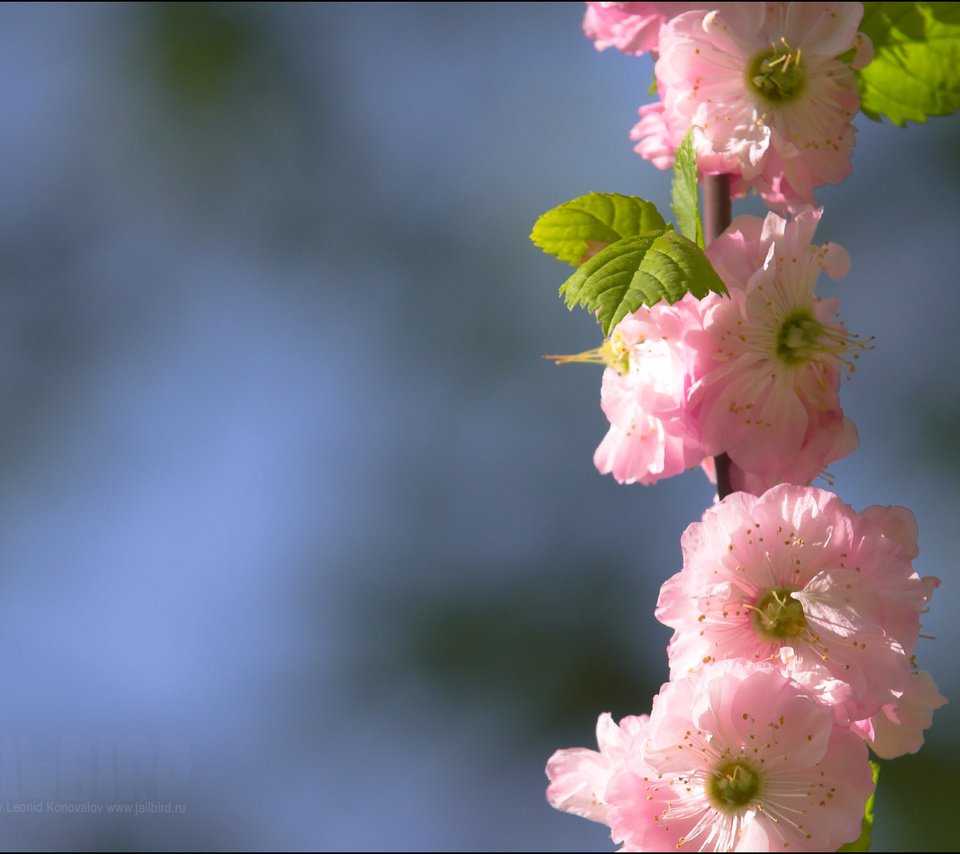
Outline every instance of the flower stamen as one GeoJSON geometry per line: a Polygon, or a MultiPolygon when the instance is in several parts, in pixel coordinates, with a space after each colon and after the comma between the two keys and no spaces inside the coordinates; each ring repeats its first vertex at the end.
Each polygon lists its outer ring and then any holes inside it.
{"type": "Polygon", "coordinates": [[[791,596],[792,588],[781,587],[770,589],[753,605],[749,606],[753,623],[759,634],[768,639],[781,641],[795,638],[805,632],[807,625],[802,603],[791,596]]]}
{"type": "Polygon", "coordinates": [[[806,68],[801,58],[801,50],[791,48],[785,37],[781,37],[779,45],[772,43],[770,49],[754,56],[747,66],[746,79],[748,86],[763,100],[777,107],[801,97],[806,86],[807,78],[806,68]]]}
{"type": "MultiPolygon", "coordinates": [[[[555,364],[581,363],[594,364],[601,364],[611,368],[622,376],[628,375],[630,368],[630,351],[617,336],[605,340],[601,346],[578,354],[566,355],[545,355],[541,358],[554,360],[555,364]]],[[[640,338],[638,343],[642,343],[644,339],[640,338]]]]}
{"type": "Polygon", "coordinates": [[[717,767],[706,783],[706,792],[712,804],[718,809],[726,813],[736,812],[753,803],[759,794],[761,786],[761,777],[758,771],[749,763],[741,758],[717,767]]]}
{"type": "Polygon", "coordinates": [[[776,356],[781,362],[791,367],[799,367],[817,361],[825,356],[837,359],[852,373],[856,370],[856,362],[861,352],[873,349],[874,336],[865,339],[848,332],[841,326],[828,325],[818,321],[808,309],[802,309],[789,314],[777,329],[774,345],[776,356]]]}

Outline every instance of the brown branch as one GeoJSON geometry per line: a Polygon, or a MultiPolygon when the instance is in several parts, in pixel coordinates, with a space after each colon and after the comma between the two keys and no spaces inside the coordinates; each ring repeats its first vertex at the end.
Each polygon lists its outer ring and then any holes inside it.
{"type": "MultiPolygon", "coordinates": [[[[703,220],[704,240],[707,245],[725,230],[732,220],[732,209],[729,174],[703,175],[703,220]]],[[[718,498],[722,500],[733,491],[730,478],[731,460],[725,452],[715,456],[718,498]]]]}

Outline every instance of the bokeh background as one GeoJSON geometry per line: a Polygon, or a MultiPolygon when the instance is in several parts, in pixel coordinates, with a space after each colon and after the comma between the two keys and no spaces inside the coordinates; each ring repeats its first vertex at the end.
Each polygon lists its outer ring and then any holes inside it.
{"type": "MultiPolygon", "coordinates": [[[[566,269],[528,243],[530,226],[542,211],[589,190],[637,193],[668,209],[669,178],[633,154],[627,135],[652,77],[650,61],[597,52],[579,31],[583,4],[7,5],[0,7],[0,719],[0,847],[32,849],[288,849],[613,850],[604,827],[552,811],[544,801],[544,762],[556,747],[592,744],[597,713],[643,713],[666,674],[666,631],[651,616],[660,583],[680,566],[679,535],[713,498],[699,472],[651,488],[619,486],[594,471],[591,452],[604,433],[597,367],[555,367],[540,355],[596,347],[600,330],[586,313],[569,314],[556,295],[566,269]]],[[[853,177],[819,196],[827,208],[819,236],[848,246],[854,270],[823,292],[839,296],[848,327],[878,340],[843,393],[862,447],[833,470],[838,493],[852,505],[905,504],[917,513],[922,536],[918,571],[942,577],[918,654],[954,703],[939,712],[923,753],[885,764],[879,789],[876,850],[957,850],[954,779],[960,752],[957,481],[960,470],[958,215],[960,121],[956,117],[901,129],[860,119],[853,177]]]]}

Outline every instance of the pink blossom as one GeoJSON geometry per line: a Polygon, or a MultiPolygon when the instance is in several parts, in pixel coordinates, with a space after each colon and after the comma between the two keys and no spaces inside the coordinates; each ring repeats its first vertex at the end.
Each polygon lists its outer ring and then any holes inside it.
{"type": "Polygon", "coordinates": [[[656,167],[663,170],[672,168],[675,160],[676,147],[678,143],[675,139],[677,135],[667,123],[662,101],[657,101],[640,107],[639,112],[641,120],[632,130],[630,135],[637,143],[634,150],[647,160],[651,161],[656,167]]]}
{"type": "Polygon", "coordinates": [[[584,34],[595,42],[596,50],[601,51],[613,46],[624,53],[639,56],[649,51],[655,53],[658,48],[659,32],[663,23],[671,18],[691,10],[711,8],[710,4],[681,2],[587,2],[583,25],[584,34]]]}
{"type": "Polygon", "coordinates": [[[618,727],[609,713],[602,713],[598,719],[596,733],[599,752],[585,748],[564,749],[556,751],[547,763],[546,772],[550,783],[547,790],[547,800],[554,808],[601,823],[606,823],[607,809],[604,794],[610,779],[625,763],[645,737],[649,717],[645,715],[624,717],[618,727]]]}
{"type": "Polygon", "coordinates": [[[735,658],[772,662],[832,707],[843,723],[867,718],[898,699],[910,680],[911,660],[919,634],[920,617],[939,580],[919,577],[910,563],[916,554],[916,524],[912,513],[903,507],[871,507],[859,514],[826,490],[783,484],[758,497],[737,491],[705,512],[702,522],[689,525],[682,538],[683,569],[663,584],[656,611],[657,619],[675,630],[667,651],[674,678],[702,668],[705,662],[735,658]]]}
{"type": "Polygon", "coordinates": [[[898,697],[894,702],[883,706],[877,714],[868,719],[854,722],[853,729],[863,737],[878,756],[885,759],[892,759],[907,753],[916,753],[924,743],[924,731],[932,725],[933,712],[948,702],[940,693],[935,682],[926,671],[912,674],[902,691],[893,692],[898,697]]]}
{"type": "Polygon", "coordinates": [[[846,728],[836,725],[829,710],[817,703],[802,687],[767,666],[732,660],[712,665],[698,675],[667,683],[655,699],[642,751],[612,776],[605,792],[608,822],[614,839],[624,841],[623,851],[831,851],[859,836],[865,803],[874,786],[864,743],[846,728]]]}
{"type": "Polygon", "coordinates": [[[704,457],[699,445],[690,435],[684,419],[685,402],[689,381],[687,362],[690,352],[683,341],[691,325],[699,327],[698,301],[689,294],[673,306],[660,302],[651,308],[643,307],[619,322],[603,350],[608,366],[603,375],[601,390],[601,406],[610,423],[609,430],[594,454],[594,463],[602,474],[612,473],[618,482],[650,484],[698,465],[704,457]]]}
{"type": "Polygon", "coordinates": [[[657,49],[660,26],[665,19],[654,2],[587,2],[583,25],[584,35],[594,40],[598,52],[613,46],[625,53],[639,56],[648,51],[653,51],[657,49]]]}
{"type": "Polygon", "coordinates": [[[832,278],[840,278],[850,268],[847,252],[837,244],[810,245],[823,209],[805,209],[788,221],[771,212],[765,219],[741,215],[708,247],[707,254],[728,289],[729,297],[711,294],[701,302],[703,332],[688,335],[688,344],[697,352],[686,416],[706,455],[728,454],[735,467],[737,485],[756,493],[778,482],[809,482],[829,464],[851,452],[857,445],[856,429],[843,414],[838,395],[842,370],[853,370],[859,351],[870,344],[858,342],[834,318],[837,301],[814,297],[815,282],[822,269],[832,278]]]}
{"type": "MultiPolygon", "coordinates": [[[[855,49],[853,68],[864,66],[872,56],[870,41],[856,30],[864,12],[861,3],[794,3],[719,3],[715,9],[685,12],[669,20],[660,28],[656,76],[664,107],[662,123],[641,122],[633,132],[641,155],[676,147],[692,126],[699,167],[707,174],[728,173],[736,177],[735,193],[739,194],[752,184],[770,204],[789,205],[813,202],[813,188],[825,183],[837,183],[850,173],[855,130],[850,121],[860,108],[857,84],[851,67],[836,57],[855,49]],[[650,145],[644,142],[647,132],[656,135],[650,145]]],[[[661,153],[654,162],[662,169],[665,159],[661,153]]]]}

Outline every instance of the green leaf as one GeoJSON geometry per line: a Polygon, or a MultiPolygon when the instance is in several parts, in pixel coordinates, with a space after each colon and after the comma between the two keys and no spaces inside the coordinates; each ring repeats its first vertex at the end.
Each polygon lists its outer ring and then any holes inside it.
{"type": "Polygon", "coordinates": [[[530,237],[535,245],[561,260],[578,267],[584,258],[625,237],[656,234],[666,229],[666,222],[651,202],[639,198],[615,194],[591,193],[567,202],[543,214],[536,222],[530,237]]]}
{"type": "Polygon", "coordinates": [[[880,771],[880,764],[871,760],[870,764],[873,772],[874,792],[870,796],[866,803],[861,833],[857,840],[846,844],[839,848],[837,852],[868,852],[871,840],[871,834],[874,821],[874,803],[876,786],[880,771]]]}
{"type": "Polygon", "coordinates": [[[868,2],[859,29],[872,39],[875,53],[874,59],[857,73],[862,109],[869,118],[884,116],[901,127],[908,121],[925,122],[928,117],[948,115],[960,108],[960,3],[931,2],[921,3],[893,2],[868,2]]]}
{"type": "Polygon", "coordinates": [[[704,243],[699,206],[698,174],[696,156],[693,146],[693,129],[690,128],[676,152],[672,188],[672,208],[675,215],[678,228],[682,234],[703,249],[704,243]]]}
{"type": "Polygon", "coordinates": [[[690,291],[699,299],[711,291],[726,294],[726,289],[702,250],[694,243],[671,229],[652,236],[636,236],[626,237],[610,245],[582,264],[560,289],[569,308],[580,305],[597,314],[605,336],[609,334],[620,320],[643,305],[652,306],[662,299],[673,304],[690,291]]]}

